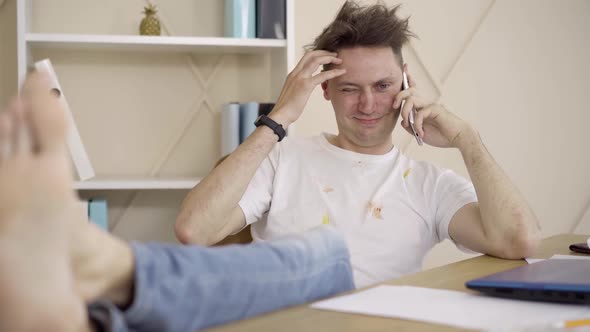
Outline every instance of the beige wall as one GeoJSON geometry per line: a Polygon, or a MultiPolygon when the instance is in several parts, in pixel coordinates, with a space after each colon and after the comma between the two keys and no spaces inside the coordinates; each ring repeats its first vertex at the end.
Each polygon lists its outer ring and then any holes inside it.
{"type": "Polygon", "coordinates": [[[0,7],[0,107],[5,106],[10,97],[16,93],[17,88],[16,57],[16,0],[6,0],[0,7]]]}
{"type": "MultiPolygon", "coordinates": [[[[403,14],[412,15],[411,26],[421,38],[405,49],[405,57],[424,94],[434,100],[440,96],[456,113],[476,125],[489,149],[530,201],[542,224],[544,235],[570,231],[585,214],[586,225],[590,222],[588,207],[590,203],[590,155],[588,151],[590,114],[586,94],[590,89],[590,49],[588,45],[590,2],[585,0],[497,0],[409,0],[404,3],[403,14]]],[[[104,175],[151,174],[162,150],[192,107],[203,88],[191,72],[186,57],[168,54],[63,52],[43,51],[35,56],[52,56],[97,173],[104,175]]],[[[72,0],[36,1],[35,31],[105,33],[135,33],[143,1],[125,2],[110,0],[91,5],[72,0]]],[[[111,223],[119,222],[114,232],[127,239],[175,241],[171,227],[184,191],[124,192],[85,192],[109,198],[111,223]]],[[[215,73],[207,94],[213,107],[231,99],[242,101],[271,98],[273,89],[263,78],[269,73],[268,58],[227,56],[219,66],[219,55],[193,56],[203,78],[215,73]]],[[[186,134],[157,173],[161,175],[201,175],[209,169],[217,157],[217,114],[203,103],[186,134]]],[[[160,1],[163,17],[176,35],[221,35],[220,0],[180,0],[173,3],[160,1]]],[[[310,42],[333,17],[343,0],[295,0],[295,42],[297,49],[310,42]]],[[[14,27],[14,0],[9,0],[0,10],[0,100],[13,91],[16,79],[14,49],[5,33],[14,27]]],[[[296,135],[313,135],[322,131],[337,132],[330,105],[322,99],[318,89],[311,97],[308,108],[296,125],[296,135]]],[[[411,157],[430,160],[466,175],[460,156],[454,151],[417,147],[408,135],[399,131],[394,134],[395,142],[411,157]]],[[[427,259],[426,266],[437,265],[463,256],[446,243],[427,259]]],[[[583,226],[577,230],[590,230],[590,226],[583,226]]]]}

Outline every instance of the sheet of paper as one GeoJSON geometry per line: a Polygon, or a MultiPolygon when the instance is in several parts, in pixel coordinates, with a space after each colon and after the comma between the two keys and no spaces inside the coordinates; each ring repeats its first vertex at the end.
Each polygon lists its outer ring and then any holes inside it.
{"type": "MultiPolygon", "coordinates": [[[[556,254],[549,258],[550,259],[569,259],[586,260],[590,260],[590,256],[572,255],[568,255],[556,254]]],[[[528,264],[532,264],[540,261],[544,261],[546,259],[530,258],[525,258],[528,264]]]]}
{"type": "Polygon", "coordinates": [[[311,304],[312,308],[327,310],[413,320],[472,329],[495,330],[505,330],[535,326],[546,326],[563,320],[586,318],[590,317],[590,307],[586,306],[557,304],[501,299],[471,293],[406,286],[396,286],[382,285],[361,292],[321,301],[311,304]]]}
{"type": "Polygon", "coordinates": [[[557,255],[553,255],[550,259],[568,259],[585,260],[590,260],[590,256],[572,255],[567,255],[555,254],[557,255]]]}

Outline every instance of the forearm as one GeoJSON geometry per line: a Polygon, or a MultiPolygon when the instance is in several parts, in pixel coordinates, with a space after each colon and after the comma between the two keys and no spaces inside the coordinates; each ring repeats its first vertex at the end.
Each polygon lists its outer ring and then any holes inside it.
{"type": "MultiPolygon", "coordinates": [[[[232,232],[226,226],[230,215],[236,208],[249,183],[260,165],[277,142],[277,135],[269,128],[265,126],[260,126],[233,152],[195,187],[189,193],[181,205],[181,210],[176,222],[177,233],[183,242],[210,245],[220,239],[219,232],[232,232]]],[[[286,121],[275,115],[270,115],[274,120],[286,127],[286,121]]]]}
{"type": "Polygon", "coordinates": [[[482,225],[485,236],[489,243],[497,244],[500,251],[505,252],[504,256],[520,256],[524,251],[524,255],[538,244],[540,233],[537,218],[521,193],[495,161],[484,145],[475,129],[470,127],[462,133],[457,142],[457,146],[461,152],[478,197],[482,225]]]}
{"type": "MultiPolygon", "coordinates": [[[[269,128],[265,126],[260,126],[233,152],[189,193],[182,204],[180,213],[176,222],[176,234],[183,243],[212,244],[221,239],[239,226],[244,226],[242,211],[237,211],[239,202],[257,169],[277,142],[277,135],[269,128]]],[[[286,128],[293,122],[297,120],[303,111],[311,93],[315,87],[346,72],[344,68],[330,69],[313,75],[322,65],[335,64],[342,64],[342,59],[338,58],[336,53],[320,50],[315,50],[305,54],[299,62],[287,77],[275,106],[269,117],[286,128]]]]}

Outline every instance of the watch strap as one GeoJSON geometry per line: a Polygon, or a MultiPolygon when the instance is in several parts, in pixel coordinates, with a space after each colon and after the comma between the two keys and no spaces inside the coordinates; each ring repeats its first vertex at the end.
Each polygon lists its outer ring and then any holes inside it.
{"type": "Polygon", "coordinates": [[[278,123],[269,117],[263,114],[258,117],[254,124],[257,127],[264,125],[268,127],[273,130],[273,131],[278,137],[278,142],[282,141],[285,136],[286,136],[286,132],[282,125],[278,123]]]}

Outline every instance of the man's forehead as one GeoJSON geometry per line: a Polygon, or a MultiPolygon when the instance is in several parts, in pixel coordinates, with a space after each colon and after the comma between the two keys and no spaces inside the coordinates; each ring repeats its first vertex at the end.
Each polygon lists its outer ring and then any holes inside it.
{"type": "Polygon", "coordinates": [[[385,77],[377,79],[363,79],[353,78],[339,77],[335,79],[330,80],[337,86],[353,85],[355,86],[372,85],[380,83],[393,83],[399,80],[392,76],[387,76],[389,77],[385,77]]]}
{"type": "Polygon", "coordinates": [[[356,67],[348,68],[343,65],[338,67],[347,69],[346,73],[331,80],[338,84],[370,84],[387,81],[389,82],[394,81],[401,81],[402,77],[402,71],[399,65],[387,66],[375,66],[372,68],[360,68],[356,67]]]}

